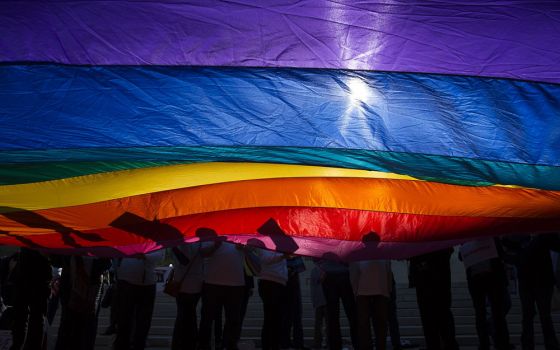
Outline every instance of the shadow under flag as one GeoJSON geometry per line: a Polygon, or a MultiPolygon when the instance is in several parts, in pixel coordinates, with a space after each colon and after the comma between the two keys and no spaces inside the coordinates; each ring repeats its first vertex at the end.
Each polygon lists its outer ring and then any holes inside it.
{"type": "Polygon", "coordinates": [[[270,237],[272,241],[275,245],[277,250],[287,253],[294,253],[300,248],[293,238],[287,235],[273,218],[269,218],[263,225],[256,230],[261,235],[270,237]]]}
{"type": "MultiPolygon", "coordinates": [[[[72,235],[89,242],[101,242],[105,241],[102,237],[94,233],[84,233],[74,229],[65,226],[55,221],[49,219],[35,212],[16,208],[4,207],[0,207],[0,215],[31,228],[40,228],[54,231],[60,234],[63,241],[67,246],[78,248],[83,246],[78,244],[72,235]]],[[[22,235],[16,235],[8,233],[6,234],[14,237],[21,242],[33,248],[41,247],[22,235]]]]}

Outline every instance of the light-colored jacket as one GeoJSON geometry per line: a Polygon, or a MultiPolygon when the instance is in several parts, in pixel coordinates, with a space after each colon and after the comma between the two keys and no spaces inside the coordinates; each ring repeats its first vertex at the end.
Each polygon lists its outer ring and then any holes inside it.
{"type": "Polygon", "coordinates": [[[370,296],[381,295],[389,298],[391,293],[392,285],[392,274],[390,260],[365,260],[351,263],[349,267],[350,271],[350,277],[355,296],[370,296]]]}
{"type": "Polygon", "coordinates": [[[145,255],[145,259],[135,258],[123,258],[117,270],[117,279],[125,281],[135,285],[153,285],[157,282],[156,278],[155,269],[156,265],[162,261],[164,257],[164,250],[160,250],[146,254],[145,255]]]}
{"type": "Polygon", "coordinates": [[[287,285],[288,275],[287,263],[284,257],[284,254],[268,250],[255,248],[255,251],[259,258],[261,266],[261,270],[258,276],[259,279],[272,281],[283,285],[287,285]]]}

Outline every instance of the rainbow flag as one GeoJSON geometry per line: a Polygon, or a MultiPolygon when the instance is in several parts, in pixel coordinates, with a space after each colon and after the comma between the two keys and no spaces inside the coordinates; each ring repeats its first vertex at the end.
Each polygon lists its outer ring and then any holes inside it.
{"type": "Polygon", "coordinates": [[[310,256],[336,254],[348,260],[379,257],[403,258],[480,237],[504,234],[560,231],[560,2],[421,1],[417,2],[238,1],[134,2],[117,0],[109,2],[83,1],[46,2],[5,0],[0,7],[0,244],[20,245],[49,251],[104,255],[136,254],[195,240],[222,238],[247,245],[259,240],[271,249],[310,256]]]}

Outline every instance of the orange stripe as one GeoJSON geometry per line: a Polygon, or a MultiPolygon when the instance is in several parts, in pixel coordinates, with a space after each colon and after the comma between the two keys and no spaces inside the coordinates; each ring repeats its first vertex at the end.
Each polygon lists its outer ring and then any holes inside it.
{"type": "Polygon", "coordinates": [[[167,191],[78,206],[26,212],[5,213],[0,215],[0,230],[11,232],[46,232],[68,228],[87,230],[108,227],[110,223],[125,212],[129,212],[149,220],[160,219],[207,212],[245,208],[283,206],[338,208],[427,215],[485,217],[551,218],[560,216],[560,192],[529,189],[490,187],[470,187],[418,181],[381,179],[345,178],[287,178],[244,181],[210,185],[167,191]]]}

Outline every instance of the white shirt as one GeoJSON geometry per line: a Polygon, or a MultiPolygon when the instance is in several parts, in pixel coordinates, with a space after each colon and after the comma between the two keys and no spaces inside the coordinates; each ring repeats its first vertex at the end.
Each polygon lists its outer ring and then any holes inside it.
{"type": "Polygon", "coordinates": [[[197,294],[201,292],[204,279],[203,258],[200,254],[199,250],[201,245],[200,243],[184,244],[177,247],[181,253],[185,255],[189,260],[189,265],[184,265],[175,259],[174,269],[175,267],[174,281],[182,281],[180,292],[190,294],[197,294]]]}
{"type": "Polygon", "coordinates": [[[388,260],[366,260],[364,261],[354,262],[350,264],[350,276],[355,296],[370,296],[381,295],[389,298],[390,296],[392,285],[392,275],[390,261],[388,260]]]}
{"type": "MultiPolygon", "coordinates": [[[[211,256],[204,259],[204,282],[209,284],[229,286],[245,286],[244,263],[244,256],[243,251],[237,248],[234,244],[223,242],[211,256]]],[[[201,247],[209,247],[213,245],[213,242],[204,242],[201,247]]]]}
{"type": "Polygon", "coordinates": [[[123,258],[117,270],[117,279],[125,281],[135,285],[154,285],[156,282],[155,266],[164,259],[164,251],[160,250],[146,254],[145,255],[145,259],[131,258],[123,258]]]}
{"type": "Polygon", "coordinates": [[[486,238],[467,242],[461,245],[460,250],[461,255],[466,269],[482,263],[487,262],[491,259],[498,257],[498,254],[494,239],[492,238],[486,238]]]}
{"type": "Polygon", "coordinates": [[[261,270],[258,276],[259,279],[272,281],[284,285],[286,285],[288,277],[287,261],[283,258],[284,254],[268,250],[255,248],[255,252],[259,257],[261,266],[261,270]]]}

